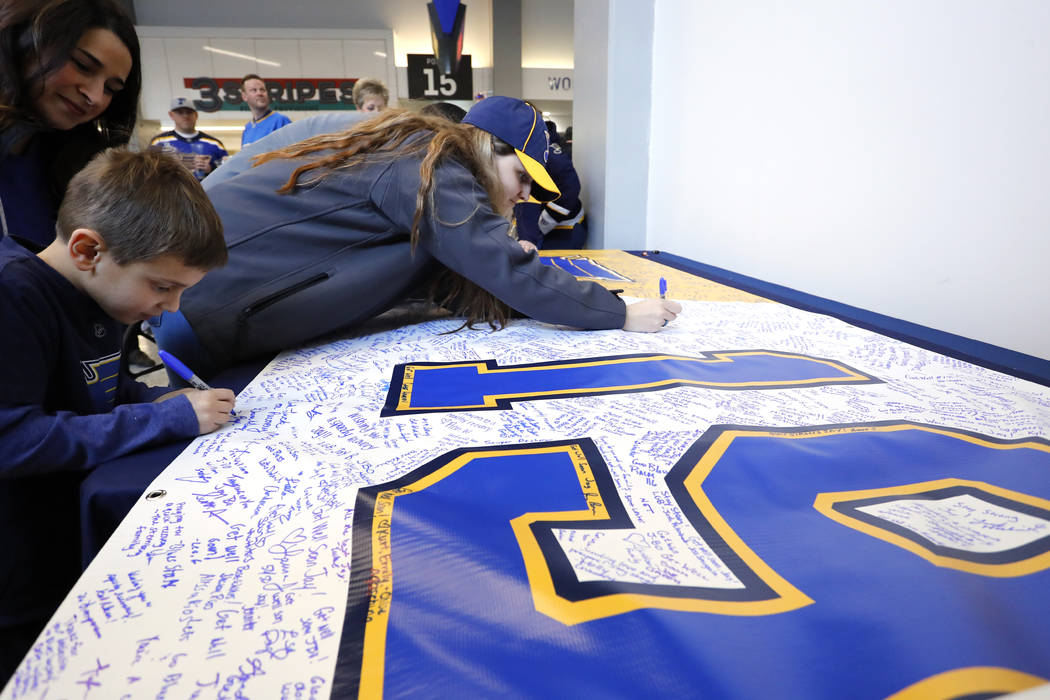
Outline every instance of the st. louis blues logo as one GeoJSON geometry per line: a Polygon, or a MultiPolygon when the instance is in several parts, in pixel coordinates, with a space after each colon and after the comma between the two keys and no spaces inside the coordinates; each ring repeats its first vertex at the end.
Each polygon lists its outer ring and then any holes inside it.
{"type": "Polygon", "coordinates": [[[93,360],[85,360],[81,362],[83,374],[94,404],[98,406],[113,405],[117,385],[121,354],[119,351],[93,360]]]}
{"type": "Polygon", "coordinates": [[[104,380],[108,377],[116,374],[119,364],[121,354],[119,351],[96,359],[81,361],[82,368],[86,383],[90,385],[104,380]]]}

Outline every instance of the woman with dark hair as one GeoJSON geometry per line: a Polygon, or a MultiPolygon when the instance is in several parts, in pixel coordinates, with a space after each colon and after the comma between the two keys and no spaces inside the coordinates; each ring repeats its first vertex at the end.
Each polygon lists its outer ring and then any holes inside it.
{"type": "Polygon", "coordinates": [[[96,154],[107,147],[125,145],[133,134],[141,85],[140,48],[133,21],[116,0],[0,0],[0,226],[4,235],[10,235],[36,251],[53,241],[55,215],[68,181],[96,154]]]}

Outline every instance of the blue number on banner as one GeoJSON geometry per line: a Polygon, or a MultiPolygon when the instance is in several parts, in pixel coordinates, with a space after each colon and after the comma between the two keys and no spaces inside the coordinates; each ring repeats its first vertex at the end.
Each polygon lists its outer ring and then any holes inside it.
{"type": "Polygon", "coordinates": [[[579,278],[590,279],[600,279],[612,281],[631,282],[630,279],[601,264],[592,258],[579,256],[541,256],[540,263],[562,269],[579,278]]]}
{"type": "MultiPolygon", "coordinates": [[[[394,482],[360,489],[354,515],[354,559],[336,686],[369,697],[407,693],[425,677],[434,689],[468,681],[448,658],[498,666],[498,677],[524,693],[549,691],[524,657],[539,653],[554,677],[565,678],[574,662],[561,660],[565,649],[587,644],[590,636],[621,640],[598,658],[587,654],[587,686],[599,695],[627,681],[620,672],[634,663],[683,669],[662,677],[666,688],[687,693],[695,649],[704,648],[710,674],[724,683],[757,684],[750,696],[766,696],[784,680],[771,673],[749,678],[733,655],[761,633],[764,643],[841,670],[841,675],[884,695],[912,684],[919,669],[892,663],[891,658],[926,659],[940,671],[957,658],[1002,658],[1001,634],[1011,635],[1021,650],[1050,624],[1039,581],[1006,589],[985,583],[979,598],[985,605],[1004,595],[1029,612],[1022,617],[988,622],[1001,633],[980,627],[957,639],[962,589],[944,576],[1023,577],[1050,568],[1050,444],[1042,440],[999,440],[960,431],[902,422],[798,428],[713,427],[667,473],[668,491],[686,527],[672,526],[679,536],[698,535],[704,545],[696,564],[708,571],[729,570],[733,580],[712,574],[712,586],[618,579],[625,563],[614,550],[578,547],[590,556],[588,576],[578,573],[558,541],[610,533],[632,537],[635,529],[603,459],[589,440],[454,450],[394,482]],[[673,625],[679,644],[651,650],[634,642],[651,625],[673,625]],[[835,639],[808,640],[799,630],[823,628],[819,620],[839,605],[860,612],[823,631],[835,639]],[[923,511],[940,507],[953,525],[924,530],[923,511]],[[862,625],[871,618],[901,634],[868,635],[862,625]],[[772,616],[786,621],[757,628],[746,620],[772,616]],[[418,670],[389,675],[387,668],[418,670]],[[683,612],[715,613],[682,618],[683,612]],[[918,591],[939,591],[934,600],[918,591]],[[650,607],[643,618],[630,613],[650,607]]],[[[847,690],[828,678],[828,698],[847,690]]],[[[636,547],[628,556],[652,554],[636,547]]]]}
{"type": "Polygon", "coordinates": [[[705,352],[700,358],[658,354],[640,354],[590,358],[500,367],[493,361],[446,363],[407,363],[395,367],[382,416],[410,413],[498,409],[510,409],[513,401],[520,401],[661,390],[679,386],[694,386],[712,389],[736,390],[810,387],[841,383],[858,384],[882,383],[877,379],[838,362],[802,355],[762,350],[747,351],[705,352]]]}

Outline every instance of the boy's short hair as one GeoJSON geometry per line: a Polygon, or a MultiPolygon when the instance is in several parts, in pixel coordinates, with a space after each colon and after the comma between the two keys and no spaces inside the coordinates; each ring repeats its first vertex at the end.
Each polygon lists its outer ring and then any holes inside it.
{"type": "Polygon", "coordinates": [[[227,254],[221,221],[205,192],[194,176],[173,156],[155,151],[132,152],[122,148],[112,148],[99,153],[70,182],[57,215],[56,233],[60,239],[67,241],[74,230],[84,227],[100,234],[117,263],[122,265],[150,260],[162,255],[173,255],[190,268],[209,269],[226,264],[227,254]]]}

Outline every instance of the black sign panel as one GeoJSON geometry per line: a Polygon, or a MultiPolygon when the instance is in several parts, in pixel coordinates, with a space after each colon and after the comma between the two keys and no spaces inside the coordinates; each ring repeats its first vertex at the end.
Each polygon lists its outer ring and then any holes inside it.
{"type": "Polygon", "coordinates": [[[407,76],[409,98],[415,99],[450,100],[471,100],[473,96],[472,68],[470,55],[463,55],[460,60],[456,72],[450,75],[442,74],[433,55],[417,54],[408,54],[407,76]]]}

